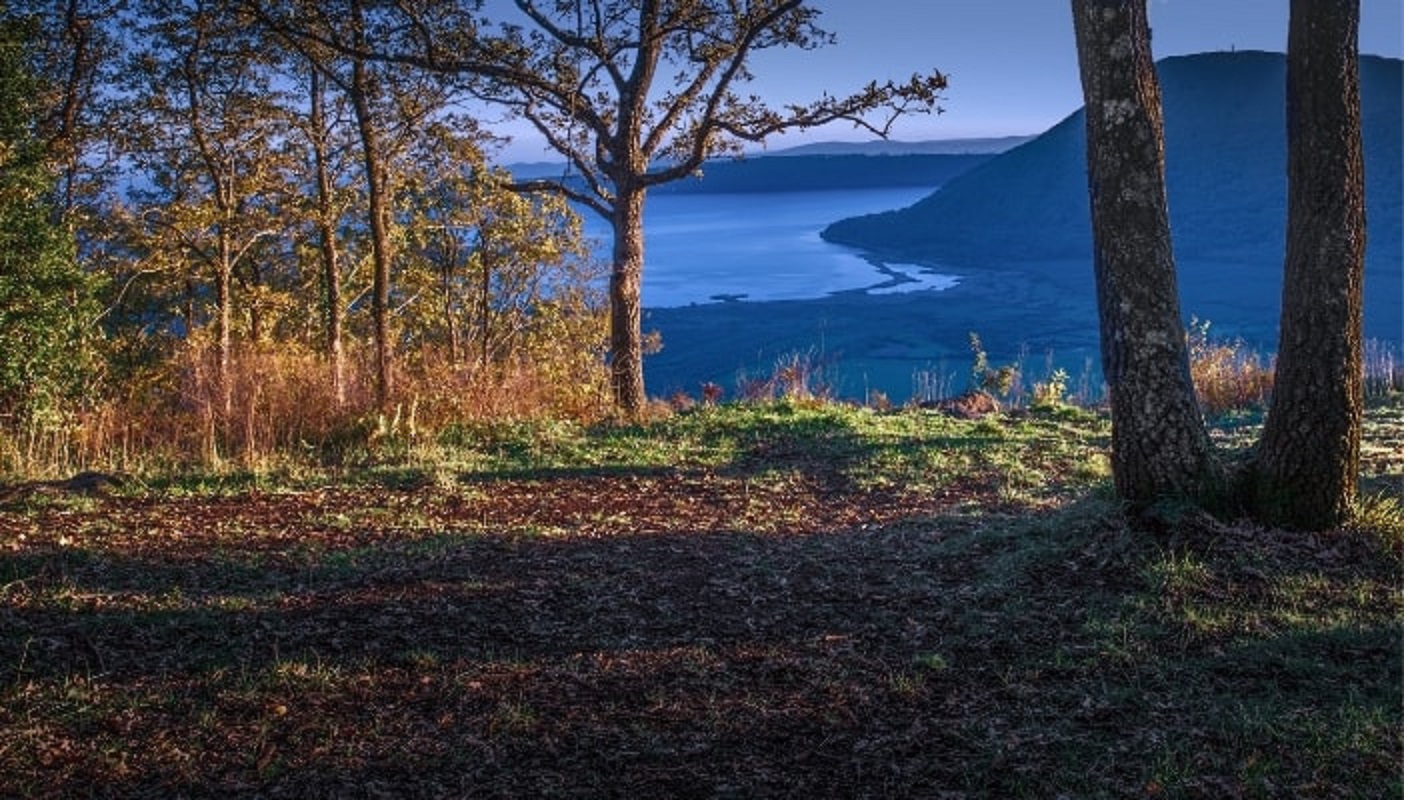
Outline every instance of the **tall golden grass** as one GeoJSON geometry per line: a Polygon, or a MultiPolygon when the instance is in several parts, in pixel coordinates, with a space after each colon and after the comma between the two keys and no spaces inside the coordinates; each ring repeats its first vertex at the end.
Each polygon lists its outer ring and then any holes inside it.
{"type": "MultiPolygon", "coordinates": [[[[0,419],[0,477],[53,478],[93,469],[142,474],[189,470],[258,469],[309,462],[340,464],[384,455],[387,449],[434,443],[441,433],[489,424],[549,418],[596,422],[610,415],[607,369],[599,347],[585,347],[567,337],[541,337],[519,352],[489,364],[452,362],[441,348],[426,347],[397,361],[395,404],[387,415],[376,410],[369,348],[353,349],[345,370],[345,401],[338,404],[332,385],[331,366],[320,353],[299,345],[245,346],[231,356],[229,409],[224,409],[213,348],[194,336],[160,364],[125,381],[119,393],[40,424],[8,425],[0,419]]],[[[1236,412],[1267,410],[1273,386],[1273,361],[1238,339],[1215,339],[1208,323],[1194,322],[1188,340],[1195,391],[1206,415],[1212,418],[1236,412]]],[[[741,401],[833,399],[832,364],[812,351],[777,359],[772,375],[739,377],[735,395],[741,401]]],[[[1373,340],[1365,348],[1365,384],[1369,397],[1404,392],[1404,368],[1393,345],[1373,340]]],[[[1054,369],[1048,357],[1049,380],[1017,395],[1046,400],[1056,377],[1058,398],[1074,405],[1096,406],[1102,395],[1086,387],[1070,392],[1068,375],[1054,369]]],[[[714,404],[724,395],[722,388],[713,385],[702,401],[714,404]]],[[[692,405],[691,397],[672,401],[672,411],[692,405]]],[[[1020,405],[1011,391],[1009,406],[1020,405]]]]}
{"type": "Polygon", "coordinates": [[[1274,365],[1272,357],[1265,357],[1247,345],[1241,338],[1217,339],[1211,335],[1209,321],[1192,320],[1187,333],[1191,373],[1198,401],[1206,416],[1219,416],[1235,411],[1265,408],[1270,398],[1273,385],[1274,365]]]}
{"type": "Polygon", "coordinates": [[[399,362],[394,374],[395,400],[390,414],[379,414],[374,401],[374,374],[368,352],[347,360],[345,372],[345,402],[336,402],[330,365],[321,354],[296,346],[245,347],[232,354],[229,372],[230,405],[225,409],[213,350],[195,340],[185,344],[167,362],[125,383],[121,393],[40,425],[0,427],[0,475],[47,478],[91,469],[138,473],[180,470],[258,469],[307,458],[337,460],[368,454],[391,438],[403,444],[431,440],[439,430],[454,424],[553,417],[594,420],[608,412],[608,382],[602,359],[563,343],[545,343],[532,354],[487,365],[452,363],[438,350],[427,350],[399,362]]]}

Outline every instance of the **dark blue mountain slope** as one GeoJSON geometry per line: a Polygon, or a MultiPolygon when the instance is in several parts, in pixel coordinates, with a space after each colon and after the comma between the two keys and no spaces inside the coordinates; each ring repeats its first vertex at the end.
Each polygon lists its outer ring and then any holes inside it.
{"type": "MultiPolygon", "coordinates": [[[[1280,53],[1234,52],[1168,58],[1159,63],[1166,123],[1167,177],[1173,234],[1185,311],[1258,332],[1275,327],[1285,239],[1285,57],[1280,53]]],[[[1091,239],[1086,185],[1084,112],[1078,111],[1039,137],[950,180],[942,189],[907,209],[838,221],[823,232],[827,240],[869,250],[890,258],[990,268],[1073,270],[1066,283],[1079,288],[1091,287],[1091,239]]],[[[1367,180],[1367,335],[1400,341],[1404,265],[1404,116],[1404,61],[1366,56],[1361,61],[1362,108],[1367,180]]]]}

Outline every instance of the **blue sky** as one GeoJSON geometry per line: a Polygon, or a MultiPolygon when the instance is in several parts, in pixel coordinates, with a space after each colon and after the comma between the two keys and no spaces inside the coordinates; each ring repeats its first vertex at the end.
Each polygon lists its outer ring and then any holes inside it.
{"type": "MultiPolygon", "coordinates": [[[[1041,133],[1082,105],[1069,0],[814,0],[823,11],[822,26],[838,36],[838,43],[814,52],[778,51],[763,53],[753,65],[756,79],[749,88],[772,102],[804,102],[826,91],[845,94],[872,80],[898,79],[937,68],[951,79],[940,116],[904,119],[894,131],[893,139],[913,140],[1041,133]]],[[[1158,57],[1234,48],[1279,51],[1285,49],[1288,0],[1149,0],[1154,53],[1158,57]]],[[[1404,54],[1404,4],[1399,0],[1361,0],[1361,52],[1400,58],[1404,54]]],[[[801,135],[771,141],[771,148],[807,141],[869,138],[842,124],[801,135]]],[[[507,160],[548,160],[540,144],[522,138],[506,152],[507,160]]]]}

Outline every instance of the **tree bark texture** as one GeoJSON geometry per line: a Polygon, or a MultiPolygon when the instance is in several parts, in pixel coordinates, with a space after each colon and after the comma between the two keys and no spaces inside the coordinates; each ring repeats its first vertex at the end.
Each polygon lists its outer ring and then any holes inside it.
{"type": "Polygon", "coordinates": [[[317,64],[309,63],[311,104],[309,125],[311,129],[317,188],[317,222],[326,306],[325,313],[327,355],[330,361],[333,396],[338,407],[344,406],[346,401],[343,337],[344,322],[342,308],[342,294],[332,181],[330,175],[323,78],[317,64]]]}
{"type": "Polygon", "coordinates": [[[1345,520],[1356,495],[1363,407],[1362,316],[1365,239],[1364,177],[1358,73],[1359,0],[1292,0],[1287,59],[1288,212],[1284,287],[1274,394],[1256,465],[1254,487],[1255,511],[1263,521],[1301,529],[1327,529],[1345,520]]]}
{"type": "Polygon", "coordinates": [[[1210,446],[1190,377],[1186,337],[1180,312],[1166,196],[1160,91],[1151,53],[1146,0],[1072,0],[1072,6],[1086,110],[1087,154],[1103,369],[1109,390],[1113,421],[1113,475],[1119,496],[1139,507],[1160,499],[1201,497],[1209,488],[1213,470],[1210,446]]]}
{"type": "Polygon", "coordinates": [[[645,193],[644,189],[631,189],[620,192],[615,205],[613,218],[614,236],[610,290],[611,342],[611,384],[616,406],[627,417],[637,417],[643,410],[646,400],[642,360],[641,287],[644,253],[643,216],[645,193]]]}
{"type": "Polygon", "coordinates": [[[233,412],[232,359],[232,293],[233,255],[228,229],[229,220],[226,214],[220,222],[217,244],[216,285],[216,296],[218,308],[217,323],[217,378],[220,408],[223,422],[227,425],[233,412]]]}
{"type": "MultiPolygon", "coordinates": [[[[388,413],[393,390],[392,381],[389,318],[389,295],[391,255],[389,228],[389,193],[388,176],[380,141],[380,134],[371,105],[372,78],[364,58],[353,58],[351,84],[349,90],[361,140],[366,178],[369,221],[372,241],[373,275],[372,308],[376,371],[376,406],[382,413],[388,413]]],[[[363,10],[360,2],[352,2],[354,41],[358,48],[365,48],[363,10]]]]}
{"type": "Polygon", "coordinates": [[[211,195],[218,212],[217,250],[215,263],[218,312],[216,320],[216,366],[220,413],[223,424],[227,424],[232,412],[231,340],[232,336],[232,278],[234,266],[234,247],[231,241],[231,226],[235,213],[232,178],[225,161],[217,155],[209,139],[200,91],[202,78],[198,67],[200,55],[206,44],[204,29],[197,26],[195,39],[183,56],[182,73],[186,103],[186,120],[203,168],[212,188],[211,195]]]}

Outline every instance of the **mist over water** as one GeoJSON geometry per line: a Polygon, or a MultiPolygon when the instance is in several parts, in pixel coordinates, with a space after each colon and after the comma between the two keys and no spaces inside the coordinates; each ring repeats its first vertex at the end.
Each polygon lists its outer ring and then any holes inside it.
{"type": "MultiPolygon", "coordinates": [[[[644,307],[665,308],[724,301],[765,301],[816,298],[839,292],[885,293],[949,288],[958,278],[911,264],[885,264],[871,260],[860,250],[822,241],[819,232],[837,219],[905,207],[931,193],[932,188],[904,188],[731,194],[651,194],[645,208],[645,262],[642,293],[644,307]]],[[[603,261],[609,260],[610,227],[596,214],[585,212],[585,227],[603,261]]]]}

